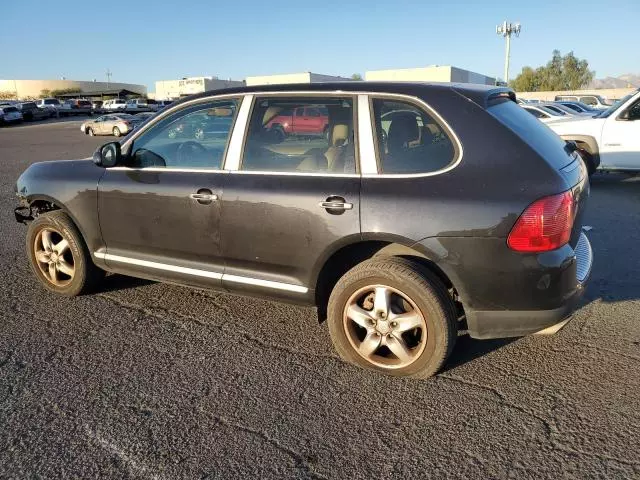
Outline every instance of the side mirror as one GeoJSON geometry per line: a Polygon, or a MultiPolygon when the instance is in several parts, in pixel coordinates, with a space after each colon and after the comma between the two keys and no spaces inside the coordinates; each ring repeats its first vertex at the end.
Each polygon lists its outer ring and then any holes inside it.
{"type": "Polygon", "coordinates": [[[110,142],[103,145],[96,150],[93,156],[93,160],[96,165],[106,168],[117,166],[121,161],[121,147],[119,142],[110,142]]]}

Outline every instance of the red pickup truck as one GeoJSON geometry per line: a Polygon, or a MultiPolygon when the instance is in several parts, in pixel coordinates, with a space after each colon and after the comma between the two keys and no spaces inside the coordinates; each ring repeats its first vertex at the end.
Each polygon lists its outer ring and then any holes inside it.
{"type": "Polygon", "coordinates": [[[286,134],[297,135],[325,135],[328,127],[328,113],[326,107],[299,107],[297,108],[284,110],[266,124],[268,129],[278,129],[282,131],[286,134]]]}

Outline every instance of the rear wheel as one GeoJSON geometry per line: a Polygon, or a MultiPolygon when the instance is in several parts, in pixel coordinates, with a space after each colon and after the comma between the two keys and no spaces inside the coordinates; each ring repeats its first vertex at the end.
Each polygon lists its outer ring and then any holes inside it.
{"type": "Polygon", "coordinates": [[[332,340],[337,351],[344,360],[359,366],[392,375],[425,378],[435,374],[441,368],[451,352],[457,337],[457,320],[454,305],[444,285],[433,273],[420,265],[401,258],[393,257],[365,261],[348,272],[338,281],[331,294],[328,307],[328,325],[332,340]]]}
{"type": "Polygon", "coordinates": [[[26,247],[32,270],[42,285],[51,291],[68,296],[76,296],[93,290],[104,276],[104,272],[93,264],[91,257],[79,231],[68,216],[63,212],[58,210],[42,214],[29,224],[26,241],[26,247]]]}
{"type": "Polygon", "coordinates": [[[114,126],[112,132],[115,137],[119,137],[121,136],[121,132],[119,128],[114,126]]]}

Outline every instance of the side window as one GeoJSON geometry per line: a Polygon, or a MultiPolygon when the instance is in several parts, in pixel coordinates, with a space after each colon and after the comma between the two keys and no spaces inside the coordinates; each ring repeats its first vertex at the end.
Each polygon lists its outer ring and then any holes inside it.
{"type": "Polygon", "coordinates": [[[304,108],[297,108],[295,111],[295,116],[301,117],[304,116],[304,108]]]}
{"type": "Polygon", "coordinates": [[[377,144],[379,168],[381,173],[392,174],[426,173],[438,171],[450,165],[455,159],[457,155],[456,149],[449,135],[439,123],[430,115],[420,108],[410,103],[383,99],[373,99],[373,109],[377,144]]]}
{"type": "Polygon", "coordinates": [[[628,119],[631,120],[640,120],[640,100],[633,105],[629,108],[628,113],[628,119]]]}
{"type": "Polygon", "coordinates": [[[545,116],[543,113],[537,110],[533,109],[525,109],[526,111],[532,115],[537,118],[544,118],[545,116]]]}
{"type": "Polygon", "coordinates": [[[250,171],[289,172],[298,172],[355,173],[356,169],[353,126],[353,99],[349,97],[313,97],[309,98],[295,97],[258,97],[255,101],[251,116],[240,169],[250,171]],[[306,107],[307,113],[312,109],[317,111],[318,115],[313,122],[282,123],[283,112],[303,112],[306,107]],[[323,116],[319,114],[324,110],[328,113],[323,116]]]}
{"type": "Polygon", "coordinates": [[[179,168],[201,168],[220,169],[236,113],[238,101],[233,99],[197,105],[177,112],[164,119],[136,139],[131,150],[130,166],[134,168],[156,167],[179,168]]]}
{"type": "Polygon", "coordinates": [[[584,104],[592,106],[597,105],[597,102],[595,98],[587,96],[588,97],[580,97],[580,102],[584,103],[584,104]]]}

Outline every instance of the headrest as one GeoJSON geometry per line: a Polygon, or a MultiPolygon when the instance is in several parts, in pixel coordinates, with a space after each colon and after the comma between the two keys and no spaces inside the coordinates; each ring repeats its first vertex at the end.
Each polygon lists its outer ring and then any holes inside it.
{"type": "Polygon", "coordinates": [[[392,117],[388,132],[388,137],[387,144],[389,153],[392,154],[400,150],[408,147],[410,143],[420,139],[420,133],[416,118],[416,114],[408,112],[398,112],[392,117]]]}

